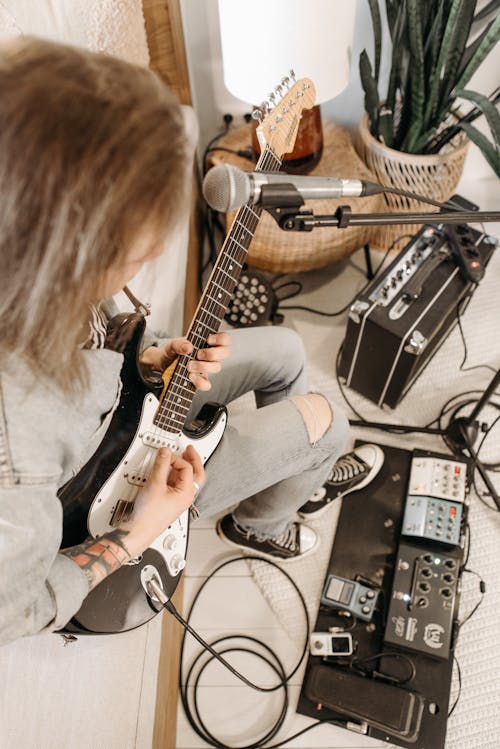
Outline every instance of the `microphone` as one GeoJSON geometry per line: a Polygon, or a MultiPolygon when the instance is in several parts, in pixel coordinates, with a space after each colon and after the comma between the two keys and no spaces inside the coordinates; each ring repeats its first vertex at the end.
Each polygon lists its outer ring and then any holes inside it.
{"type": "Polygon", "coordinates": [[[220,212],[230,212],[249,202],[255,205],[263,204],[266,186],[272,187],[272,202],[274,207],[280,207],[280,187],[283,186],[283,205],[289,205],[290,193],[290,184],[303,199],[355,197],[380,193],[385,189],[382,185],[364,180],[327,177],[296,176],[284,173],[245,172],[229,164],[221,164],[210,169],[203,181],[203,194],[208,205],[213,209],[220,212]]]}

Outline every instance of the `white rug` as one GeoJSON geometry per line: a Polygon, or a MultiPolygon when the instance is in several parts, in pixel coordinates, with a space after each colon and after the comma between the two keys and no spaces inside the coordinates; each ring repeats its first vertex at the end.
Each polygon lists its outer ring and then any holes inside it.
{"type": "MultiPolygon", "coordinates": [[[[469,515],[471,531],[471,548],[468,566],[480,574],[486,585],[486,594],[477,612],[461,631],[456,652],[462,674],[462,688],[460,701],[448,724],[446,749],[494,749],[500,742],[500,515],[487,508],[473,492],[469,515]]],[[[388,414],[352,390],[347,391],[349,399],[366,419],[406,424],[426,424],[436,416],[448,398],[459,392],[485,388],[493,375],[489,369],[475,369],[469,372],[459,371],[464,352],[459,332],[456,327],[397,408],[388,414]]],[[[500,250],[498,250],[462,319],[468,350],[466,367],[479,364],[500,368],[500,250]]],[[[335,379],[335,358],[345,333],[346,316],[327,318],[291,309],[286,315],[285,324],[296,329],[303,339],[308,351],[311,387],[324,393],[353,417],[342,397],[335,379]]],[[[349,262],[318,271],[292,276],[303,281],[304,291],[300,296],[288,302],[330,311],[341,308],[356,294],[366,280],[357,268],[365,269],[361,250],[349,262]]],[[[322,536],[322,547],[314,556],[286,565],[286,569],[296,582],[306,598],[312,626],[316,618],[320,593],[329,559],[341,503],[329,510],[328,523],[322,519],[311,524],[322,536]]],[[[298,607],[290,605],[292,590],[279,573],[258,562],[251,565],[252,575],[290,636],[300,644],[304,624],[298,607]]],[[[352,437],[407,449],[418,448],[448,452],[441,439],[434,436],[402,436],[374,430],[352,429],[352,437]]],[[[478,579],[472,575],[464,574],[459,617],[463,619],[480,597],[478,579]]],[[[480,456],[486,461],[500,461],[500,422],[489,435],[480,456]]],[[[481,420],[491,423],[499,413],[488,407],[481,415],[481,420]]],[[[455,673],[452,685],[452,703],[458,687],[455,673]]],[[[499,236],[498,224],[488,230],[499,236]]],[[[496,474],[495,486],[500,490],[500,475],[496,474]]],[[[375,267],[381,257],[373,253],[375,267]]],[[[245,401],[235,408],[246,408],[245,401]]]]}

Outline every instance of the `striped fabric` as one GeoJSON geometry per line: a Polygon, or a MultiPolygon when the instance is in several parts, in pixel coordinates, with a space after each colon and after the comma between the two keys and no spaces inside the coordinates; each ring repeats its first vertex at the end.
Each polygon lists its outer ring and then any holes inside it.
{"type": "Polygon", "coordinates": [[[89,320],[89,324],[88,335],[82,347],[85,349],[97,349],[104,348],[107,332],[108,318],[104,311],[102,304],[91,307],[91,314],[89,320]]]}

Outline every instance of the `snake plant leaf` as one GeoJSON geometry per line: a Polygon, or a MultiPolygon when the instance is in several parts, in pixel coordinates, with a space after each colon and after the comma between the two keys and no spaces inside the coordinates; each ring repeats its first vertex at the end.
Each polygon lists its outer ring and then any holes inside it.
{"type": "Polygon", "coordinates": [[[430,87],[424,119],[427,128],[436,115],[439,102],[439,90],[442,72],[444,67],[450,43],[461,8],[462,0],[452,0],[452,2],[440,48],[438,59],[435,68],[434,73],[430,82],[430,87]]]}
{"type": "Polygon", "coordinates": [[[483,30],[465,50],[463,54],[460,66],[457,75],[457,79],[460,79],[463,73],[482,41],[488,34],[489,30],[495,21],[493,19],[483,30]]]}
{"type": "Polygon", "coordinates": [[[486,33],[460,77],[455,86],[456,89],[463,89],[479,66],[491,50],[500,39],[500,15],[498,15],[488,28],[486,33]]]}
{"type": "MultiPolygon", "coordinates": [[[[487,121],[494,140],[495,145],[498,151],[500,148],[500,114],[494,104],[485,96],[472,90],[462,90],[460,89],[455,91],[457,98],[461,98],[470,101],[478,107],[483,113],[487,121]]],[[[460,125],[460,122],[456,124],[460,125]]]]}
{"type": "Polygon", "coordinates": [[[378,115],[379,97],[377,84],[373,76],[371,64],[366,50],[363,50],[360,56],[359,65],[360,77],[365,96],[365,109],[370,120],[370,132],[377,138],[378,122],[378,115]]]}
{"type": "Polygon", "coordinates": [[[425,58],[425,73],[427,81],[431,80],[435,72],[435,69],[439,54],[440,45],[444,29],[445,10],[446,0],[440,0],[429,30],[426,35],[426,39],[424,48],[425,58]]]}
{"type": "Polygon", "coordinates": [[[499,150],[492,145],[485,135],[472,125],[468,123],[459,123],[459,125],[467,134],[470,140],[478,146],[487,161],[493,169],[498,177],[500,177],[500,155],[499,150]]]}
{"type": "Polygon", "coordinates": [[[394,36],[396,25],[401,14],[400,12],[402,4],[400,0],[386,0],[385,4],[386,8],[386,12],[389,30],[392,41],[394,45],[394,36]]]}
{"type": "Polygon", "coordinates": [[[412,85],[411,89],[412,123],[406,137],[403,142],[401,149],[411,151],[423,125],[423,120],[425,96],[424,61],[424,53],[422,29],[422,23],[419,0],[407,0],[409,38],[411,55],[412,85]]]}
{"type": "MultiPolygon", "coordinates": [[[[446,127],[438,133],[426,149],[426,153],[438,153],[445,144],[448,143],[459,133],[460,128],[455,124],[446,127]]],[[[462,122],[466,122],[470,123],[482,115],[482,111],[476,104],[471,110],[461,117],[457,118],[462,122]]],[[[500,102],[500,85],[487,98],[488,102],[494,107],[500,102]]]]}
{"type": "Polygon", "coordinates": [[[477,0],[463,0],[457,18],[456,24],[451,36],[448,50],[444,64],[441,83],[438,109],[447,107],[450,94],[455,84],[461,59],[465,49],[470,32],[477,0]]]}
{"type": "Polygon", "coordinates": [[[381,53],[382,37],[382,28],[380,10],[378,0],[368,0],[369,4],[374,36],[374,50],[375,54],[374,77],[378,87],[379,79],[381,53]]]}
{"type": "Polygon", "coordinates": [[[473,25],[477,25],[478,22],[482,22],[491,15],[496,12],[500,5],[500,0],[490,0],[490,2],[486,5],[474,16],[473,25]]]}

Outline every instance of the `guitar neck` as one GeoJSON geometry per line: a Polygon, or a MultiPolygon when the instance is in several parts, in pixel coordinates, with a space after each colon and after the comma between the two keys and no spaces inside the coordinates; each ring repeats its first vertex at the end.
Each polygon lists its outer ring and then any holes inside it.
{"type": "MultiPolygon", "coordinates": [[[[205,347],[209,334],[218,332],[239,277],[262,212],[260,207],[247,202],[238,211],[228,234],[220,251],[186,336],[193,346],[193,352],[188,356],[180,356],[154,419],[155,425],[171,433],[178,433],[184,426],[196,389],[189,379],[187,365],[191,359],[196,358],[198,350],[205,347]]],[[[270,147],[266,146],[256,166],[255,171],[279,171],[282,163],[270,147]]]]}

